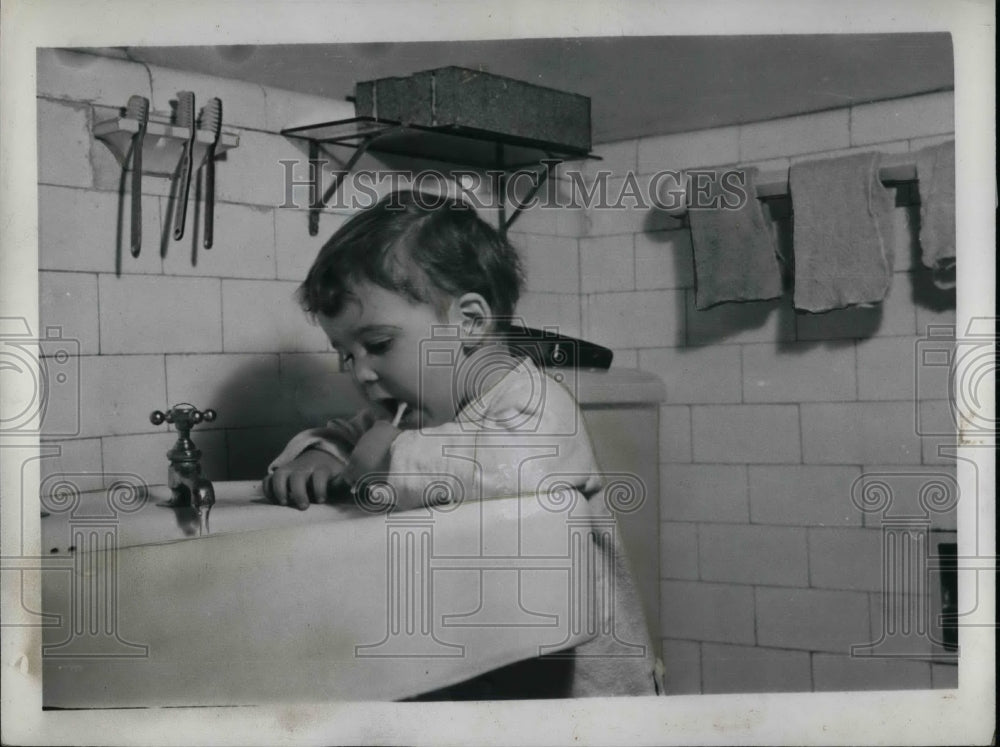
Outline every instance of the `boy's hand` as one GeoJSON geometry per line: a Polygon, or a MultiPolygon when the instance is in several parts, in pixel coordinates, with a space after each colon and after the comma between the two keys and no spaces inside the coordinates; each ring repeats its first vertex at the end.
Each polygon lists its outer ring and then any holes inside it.
{"type": "Polygon", "coordinates": [[[365,476],[371,473],[388,472],[390,460],[390,448],[392,443],[402,431],[386,421],[377,421],[355,445],[349,463],[345,466],[341,476],[346,483],[353,485],[365,476]]]}
{"type": "Polygon", "coordinates": [[[344,464],[331,455],[316,449],[309,449],[285,466],[276,470],[263,480],[263,489],[266,497],[276,504],[294,506],[302,510],[308,508],[310,502],[325,502],[338,484],[340,474],[344,468],[344,464]]]}

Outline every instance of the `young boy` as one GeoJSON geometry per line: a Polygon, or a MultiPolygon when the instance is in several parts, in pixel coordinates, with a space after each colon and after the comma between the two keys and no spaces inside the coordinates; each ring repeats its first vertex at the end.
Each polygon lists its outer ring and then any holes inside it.
{"type": "Polygon", "coordinates": [[[370,406],[348,421],[338,421],[298,434],[270,466],[264,490],[276,502],[306,509],[311,501],[324,501],[371,474],[387,474],[401,510],[421,505],[424,490],[442,474],[455,475],[466,500],[533,492],[553,473],[581,475],[575,486],[588,498],[601,487],[596,462],[574,399],[565,389],[539,371],[528,358],[514,356],[506,344],[503,325],[513,312],[524,278],[516,251],[468,206],[451,199],[400,191],[353,217],[324,245],[298,293],[304,309],[316,319],[353,375],[370,406]]]}
{"type": "MultiPolygon", "coordinates": [[[[447,500],[477,500],[539,492],[556,475],[563,486],[567,481],[588,499],[603,487],[593,451],[575,400],[561,385],[541,372],[528,357],[514,355],[504,335],[523,283],[523,270],[514,248],[468,206],[453,199],[405,191],[392,194],[351,218],[322,248],[298,293],[303,307],[322,327],[366,398],[368,406],[351,419],[334,421],[296,435],[270,466],[263,488],[272,501],[302,509],[353,490],[363,494],[370,477],[389,485],[396,511],[447,500]],[[441,475],[447,475],[450,491],[441,492],[441,475]]],[[[614,682],[622,693],[653,694],[651,668],[645,667],[636,681],[614,682]]]]}

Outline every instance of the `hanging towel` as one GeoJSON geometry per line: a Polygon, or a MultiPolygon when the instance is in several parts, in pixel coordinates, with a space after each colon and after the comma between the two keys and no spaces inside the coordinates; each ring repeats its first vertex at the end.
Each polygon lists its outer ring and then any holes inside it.
{"type": "MultiPolygon", "coordinates": [[[[718,179],[712,181],[706,207],[692,205],[688,211],[695,265],[696,281],[696,307],[701,310],[726,301],[766,300],[780,296],[782,292],[781,274],[776,255],[773,237],[766,225],[761,204],[756,198],[756,168],[724,171],[718,179]]],[[[698,202],[705,204],[703,194],[698,202]]]]}
{"type": "Polygon", "coordinates": [[[916,156],[918,182],[921,202],[919,238],[922,252],[922,263],[935,271],[933,280],[939,287],[946,288],[954,287],[954,267],[956,258],[955,195],[955,157],[954,140],[919,150],[916,156]]]}
{"type": "Polygon", "coordinates": [[[879,303],[886,297],[892,280],[892,248],[890,215],[894,202],[893,196],[881,183],[878,172],[880,158],[876,151],[843,157],[792,164],[789,176],[792,204],[795,275],[794,284],[794,306],[812,312],[821,312],[853,305],[879,303]]]}

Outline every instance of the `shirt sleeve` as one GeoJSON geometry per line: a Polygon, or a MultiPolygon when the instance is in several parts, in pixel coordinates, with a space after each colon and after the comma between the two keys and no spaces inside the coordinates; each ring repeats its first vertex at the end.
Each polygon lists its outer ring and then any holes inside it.
{"type": "Polygon", "coordinates": [[[576,402],[565,388],[535,369],[536,376],[516,376],[509,386],[498,385],[499,391],[483,403],[482,411],[437,427],[404,432],[392,442],[389,481],[396,494],[396,502],[402,509],[443,502],[457,502],[551,491],[559,488],[572,487],[588,497],[599,490],[602,484],[592,447],[576,402]]]}
{"type": "Polygon", "coordinates": [[[346,464],[355,445],[376,420],[376,416],[370,408],[366,408],[349,419],[337,419],[329,421],[326,426],[303,431],[294,436],[269,466],[267,472],[272,473],[277,469],[285,466],[307,450],[316,449],[331,455],[346,464]]]}

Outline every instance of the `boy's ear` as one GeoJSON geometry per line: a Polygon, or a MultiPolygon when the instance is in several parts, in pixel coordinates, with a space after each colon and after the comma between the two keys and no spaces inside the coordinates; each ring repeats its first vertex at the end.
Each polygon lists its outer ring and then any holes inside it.
{"type": "Polygon", "coordinates": [[[463,337],[467,338],[480,338],[487,334],[492,328],[492,311],[490,305],[481,294],[474,292],[466,292],[459,297],[452,303],[452,321],[460,325],[463,337]]]}

